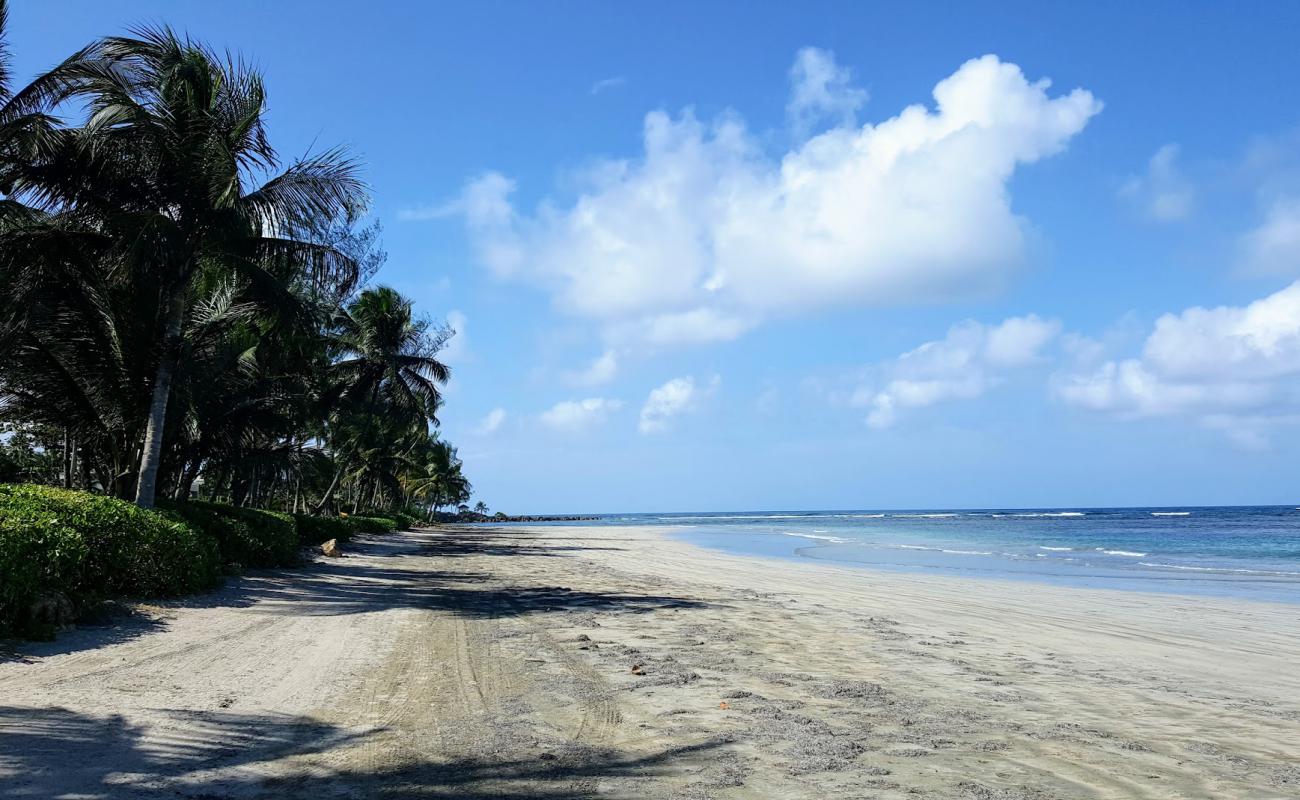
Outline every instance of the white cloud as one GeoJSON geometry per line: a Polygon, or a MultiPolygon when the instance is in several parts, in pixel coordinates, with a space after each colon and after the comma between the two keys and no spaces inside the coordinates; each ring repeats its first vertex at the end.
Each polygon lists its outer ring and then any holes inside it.
{"type": "Polygon", "coordinates": [[[858,388],[850,400],[851,404],[870,408],[866,422],[871,427],[882,428],[894,425],[901,410],[926,407],[942,402],[978,397],[1000,382],[1006,372],[1042,362],[1042,351],[1061,330],[1060,322],[1029,316],[1010,318],[993,327],[972,321],[955,324],[943,339],[926,343],[873,370],[882,377],[858,388]]]}
{"type": "Polygon", "coordinates": [[[511,203],[514,182],[493,172],[472,181],[456,204],[464,215],[479,259],[499,278],[529,280],[550,290],[559,309],[598,322],[612,348],[732,339],[769,318],[838,305],[881,306],[981,296],[999,287],[1022,259],[1027,223],[1011,210],[1008,182],[1017,168],[1061,151],[1102,107],[1086,90],[1051,97],[1048,80],[1028,81],[1018,67],[989,56],[969,61],[935,87],[933,108],[916,104],[877,124],[854,127],[846,118],[862,102],[828,54],[803,50],[793,71],[795,112],[838,115],[838,125],[798,144],[775,161],[764,152],[765,137],[752,134],[734,113],[705,123],[688,110],[674,116],[659,110],[646,115],[641,156],[599,163],[581,177],[582,192],[572,202],[545,201],[533,212],[519,212],[511,203]]]}
{"type": "Polygon", "coordinates": [[[493,433],[500,429],[507,417],[505,410],[501,408],[495,408],[488,413],[480,422],[477,428],[478,433],[485,435],[493,433]]]}
{"type": "Polygon", "coordinates": [[[1157,221],[1169,222],[1186,218],[1191,211],[1194,203],[1195,195],[1192,185],[1177,168],[1176,162],[1180,148],[1175,144],[1166,144],[1157,150],[1150,160],[1145,174],[1131,178],[1121,187],[1120,194],[1137,205],[1144,214],[1157,221]]]}
{"type": "Polygon", "coordinates": [[[1160,317],[1145,342],[1140,357],[1106,361],[1093,369],[1077,370],[1057,376],[1053,388],[1062,399],[1076,406],[1129,418],[1184,416],[1228,433],[1237,442],[1246,446],[1263,442],[1268,428],[1293,423],[1300,414],[1300,281],[1246,306],[1198,307],[1160,317]]]}
{"type": "Polygon", "coordinates": [[[1240,245],[1241,254],[1238,267],[1247,274],[1264,275],[1300,275],[1300,198],[1284,197],[1274,201],[1266,213],[1265,219],[1260,225],[1243,236],[1240,245]]]}
{"type": "Polygon", "coordinates": [[[603,422],[609,415],[622,407],[622,402],[614,399],[598,398],[589,398],[580,400],[564,401],[541,413],[540,418],[545,425],[557,430],[568,431],[581,431],[603,422]]]}
{"type": "Polygon", "coordinates": [[[447,326],[454,332],[439,354],[439,358],[445,363],[452,365],[466,361],[470,355],[467,329],[468,323],[466,315],[458,310],[451,310],[446,317],[447,326]]]}
{"type": "Polygon", "coordinates": [[[651,315],[628,322],[611,321],[608,325],[608,330],[614,340],[622,342],[641,342],[657,346],[670,346],[734,340],[756,324],[754,320],[721,312],[711,308],[703,307],[685,311],[651,315]]]}
{"type": "Polygon", "coordinates": [[[697,387],[693,377],[687,376],[670,380],[650,392],[640,412],[639,429],[642,434],[660,433],[668,430],[673,419],[694,410],[702,398],[715,392],[720,383],[720,376],[714,376],[705,387],[697,387]]]}
{"type": "Polygon", "coordinates": [[[799,51],[789,73],[791,95],[787,105],[787,114],[793,131],[799,135],[806,135],[820,122],[827,120],[836,125],[849,126],[854,124],[857,110],[867,102],[867,93],[851,85],[851,72],[837,65],[831,52],[807,46],[799,51]]]}
{"type": "Polygon", "coordinates": [[[623,76],[616,76],[595,81],[589,90],[591,95],[596,95],[608,90],[621,87],[626,84],[626,78],[623,76]]]}
{"type": "Polygon", "coordinates": [[[585,369],[569,374],[569,378],[572,383],[582,386],[596,386],[608,383],[617,375],[619,361],[617,353],[612,350],[606,350],[589,364],[585,369]]]}

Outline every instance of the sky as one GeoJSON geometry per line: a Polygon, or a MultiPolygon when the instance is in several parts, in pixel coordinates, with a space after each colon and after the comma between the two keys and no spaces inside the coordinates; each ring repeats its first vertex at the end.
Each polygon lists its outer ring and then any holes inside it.
{"type": "Polygon", "coordinates": [[[15,0],[9,31],[20,81],[98,36],[162,21],[255,63],[266,73],[271,139],[286,159],[342,143],[365,161],[389,261],[377,277],[459,332],[444,355],[452,368],[441,434],[458,445],[479,500],[511,513],[1254,504],[1300,503],[1300,81],[1300,3],[905,3],[397,3],[15,0]]]}

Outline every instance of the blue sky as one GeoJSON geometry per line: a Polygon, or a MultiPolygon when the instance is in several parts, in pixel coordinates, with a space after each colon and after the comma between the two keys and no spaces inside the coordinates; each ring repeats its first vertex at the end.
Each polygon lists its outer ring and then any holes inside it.
{"type": "Polygon", "coordinates": [[[20,76],[31,75],[94,37],[161,20],[255,61],[267,74],[273,139],[285,156],[343,142],[365,159],[390,260],[380,277],[462,331],[447,357],[456,371],[441,418],[488,505],[513,512],[1296,503],[1295,450],[1300,441],[1300,202],[1300,6],[1289,3],[998,3],[995,10],[944,3],[656,3],[652,12],[618,4],[254,2],[15,2],[10,33],[20,76]]]}

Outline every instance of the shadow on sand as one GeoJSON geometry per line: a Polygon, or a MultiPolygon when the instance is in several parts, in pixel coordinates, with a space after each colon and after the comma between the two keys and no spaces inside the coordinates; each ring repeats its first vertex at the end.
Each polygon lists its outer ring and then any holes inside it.
{"type": "Polygon", "coordinates": [[[146,732],[115,715],[95,718],[60,709],[34,710],[0,707],[0,798],[75,797],[95,798],[127,797],[151,800],[166,798],[326,798],[330,797],[460,799],[584,798],[599,797],[635,797],[639,794],[610,788],[632,785],[707,757],[719,742],[682,746],[634,757],[613,750],[585,749],[527,758],[466,758],[441,762],[413,760],[399,766],[367,771],[334,766],[336,753],[360,745],[376,731],[355,734],[308,718],[219,712],[165,712],[161,722],[146,732]],[[301,759],[270,773],[257,766],[263,761],[301,759]]]}
{"type": "MultiPolygon", "coordinates": [[[[493,579],[490,567],[477,570],[446,570],[472,555],[556,556],[557,548],[531,543],[525,534],[497,529],[452,529],[362,538],[348,546],[349,558],[316,560],[294,569],[252,571],[214,592],[162,604],[169,609],[236,607],[258,614],[326,617],[407,608],[451,611],[477,618],[497,618],[580,609],[619,613],[643,613],[660,609],[701,607],[706,604],[686,598],[648,593],[588,591],[560,586],[540,585],[545,575],[544,565],[537,569],[538,585],[504,585],[493,579]]],[[[55,642],[24,642],[5,658],[23,660],[100,647],[145,635],[167,625],[143,616],[132,616],[104,625],[80,628],[62,633],[55,642]]]]}

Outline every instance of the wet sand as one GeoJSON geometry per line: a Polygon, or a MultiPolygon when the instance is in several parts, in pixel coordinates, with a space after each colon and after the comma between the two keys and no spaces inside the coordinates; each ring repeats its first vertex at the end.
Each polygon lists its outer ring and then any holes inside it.
{"type": "Polygon", "coordinates": [[[1300,627],[1294,606],[884,573],[847,567],[726,555],[673,541],[657,528],[550,527],[497,529],[477,527],[364,538],[343,559],[245,576],[213,596],[139,609],[131,618],[65,633],[54,643],[23,643],[0,667],[0,797],[799,798],[1289,798],[1300,795],[1300,627]]]}

